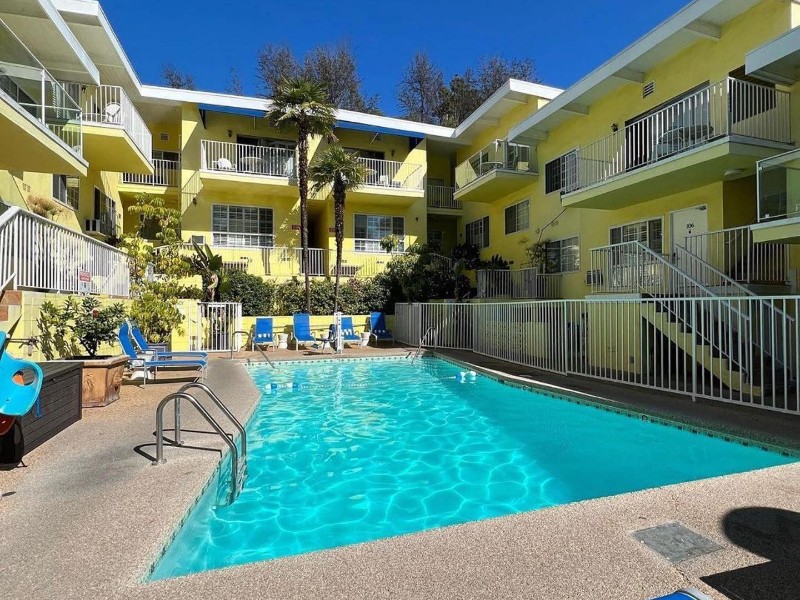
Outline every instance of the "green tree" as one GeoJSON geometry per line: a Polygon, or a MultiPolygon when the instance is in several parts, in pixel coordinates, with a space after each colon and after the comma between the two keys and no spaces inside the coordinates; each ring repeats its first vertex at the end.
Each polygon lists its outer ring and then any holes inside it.
{"type": "Polygon", "coordinates": [[[163,199],[142,193],[127,210],[135,217],[137,225],[132,234],[124,236],[121,245],[130,256],[131,288],[132,295],[135,299],[130,308],[130,315],[137,323],[146,337],[155,342],[167,342],[174,330],[179,330],[184,317],[178,307],[180,298],[196,298],[200,296],[199,290],[185,286],[181,281],[192,274],[191,264],[181,249],[180,225],[181,212],[167,207],[163,199]],[[155,245],[145,237],[144,231],[155,228],[155,245]]]}
{"type": "Polygon", "coordinates": [[[345,206],[347,193],[356,189],[363,185],[367,175],[365,167],[354,152],[349,152],[337,145],[333,145],[326,148],[309,168],[309,177],[314,183],[312,190],[315,195],[329,189],[334,201],[334,226],[336,246],[336,262],[334,296],[334,312],[339,311],[339,302],[340,280],[344,234],[345,206]]]}
{"type": "Polygon", "coordinates": [[[336,119],[334,107],[328,102],[325,88],[316,82],[300,79],[284,80],[276,90],[265,116],[270,125],[278,129],[295,131],[297,135],[297,144],[298,162],[297,169],[300,206],[302,262],[305,281],[306,309],[311,312],[309,268],[308,211],[308,156],[309,136],[314,135],[332,137],[336,119]]]}
{"type": "Polygon", "coordinates": [[[445,87],[443,72],[438,67],[434,65],[427,53],[423,51],[415,54],[404,72],[398,88],[397,100],[404,112],[405,118],[423,123],[438,124],[438,115],[441,109],[442,93],[445,87]]]}

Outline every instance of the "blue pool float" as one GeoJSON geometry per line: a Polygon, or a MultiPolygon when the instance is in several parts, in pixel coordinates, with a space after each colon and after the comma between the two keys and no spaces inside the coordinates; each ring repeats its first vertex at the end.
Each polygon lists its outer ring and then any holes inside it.
{"type": "Polygon", "coordinates": [[[652,599],[654,600],[712,600],[707,595],[694,588],[685,588],[668,595],[652,599]]]}
{"type": "MultiPolygon", "coordinates": [[[[16,359],[4,351],[0,357],[0,415],[15,417],[21,417],[27,414],[35,404],[37,417],[41,416],[41,410],[39,399],[43,378],[43,374],[39,365],[34,362],[16,359]],[[33,382],[26,384],[15,379],[15,375],[19,375],[25,371],[33,371],[35,378],[33,382]]],[[[0,331],[0,349],[4,349],[7,337],[6,333],[0,331]]]]}

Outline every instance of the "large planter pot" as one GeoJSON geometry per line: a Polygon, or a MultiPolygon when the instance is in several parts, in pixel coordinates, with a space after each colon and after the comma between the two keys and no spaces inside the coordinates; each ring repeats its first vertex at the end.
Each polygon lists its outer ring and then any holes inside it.
{"type": "Polygon", "coordinates": [[[106,406],[118,400],[125,367],[128,361],[127,355],[120,355],[111,357],[102,358],[73,360],[82,363],[82,408],[88,408],[106,406]]]}

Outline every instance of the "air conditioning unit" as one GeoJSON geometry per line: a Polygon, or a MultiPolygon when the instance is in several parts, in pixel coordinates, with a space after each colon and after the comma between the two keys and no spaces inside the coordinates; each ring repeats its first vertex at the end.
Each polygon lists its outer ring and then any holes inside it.
{"type": "Polygon", "coordinates": [[[102,228],[102,221],[98,219],[87,219],[86,221],[85,228],[86,232],[91,232],[100,233],[102,228]]]}

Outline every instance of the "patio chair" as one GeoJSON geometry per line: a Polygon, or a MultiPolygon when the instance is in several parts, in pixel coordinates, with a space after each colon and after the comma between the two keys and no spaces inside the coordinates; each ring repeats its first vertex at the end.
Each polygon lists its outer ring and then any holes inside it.
{"type": "Polygon", "coordinates": [[[305,347],[315,344],[319,341],[311,329],[310,322],[310,316],[306,313],[297,313],[293,315],[293,323],[292,340],[294,340],[296,352],[299,348],[300,343],[305,347]]]}
{"type": "MultiPolygon", "coordinates": [[[[129,331],[134,343],[141,353],[148,354],[160,359],[164,359],[172,357],[197,357],[207,359],[209,353],[200,351],[187,351],[171,352],[166,350],[166,344],[160,343],[151,345],[147,342],[145,337],[137,326],[130,323],[124,323],[123,327],[128,327],[129,331]]],[[[122,328],[119,335],[123,335],[122,328]]]]}
{"type": "Polygon", "coordinates": [[[104,108],[103,121],[107,123],[120,124],[121,122],[121,107],[118,103],[114,102],[109,102],[104,108]]]}
{"type": "Polygon", "coordinates": [[[694,588],[686,588],[677,591],[671,594],[653,599],[654,600],[711,600],[707,595],[694,588]]]}
{"type": "Polygon", "coordinates": [[[342,317],[341,321],[342,337],[344,343],[346,344],[353,343],[360,344],[361,340],[361,336],[354,328],[352,317],[342,317]]]}
{"type": "Polygon", "coordinates": [[[128,324],[123,324],[118,335],[119,341],[123,350],[128,357],[129,367],[132,371],[142,370],[144,383],[145,386],[151,370],[155,379],[159,368],[179,368],[183,369],[194,367],[200,370],[202,379],[206,378],[207,360],[199,356],[176,358],[146,354],[137,354],[129,333],[128,324]]]}
{"type": "Polygon", "coordinates": [[[378,346],[378,342],[382,340],[389,341],[394,345],[395,341],[391,331],[387,327],[385,321],[385,316],[383,312],[370,312],[370,330],[371,336],[375,338],[375,345],[378,346]]]}
{"type": "Polygon", "coordinates": [[[212,166],[214,170],[227,171],[235,171],[236,169],[233,163],[227,158],[222,157],[212,162],[212,166]]]}
{"type": "Polygon", "coordinates": [[[254,347],[265,345],[272,345],[274,351],[277,351],[277,341],[273,327],[273,317],[257,317],[255,323],[252,338],[252,343],[254,347]]]}
{"type": "MultiPolygon", "coordinates": [[[[37,417],[41,415],[41,407],[39,401],[39,396],[43,380],[43,374],[39,365],[33,362],[17,359],[4,351],[0,357],[0,410],[0,415],[11,417],[21,417],[27,414],[35,404],[37,417]],[[21,380],[23,372],[32,372],[34,376],[33,382],[25,383],[21,380]]],[[[4,349],[7,337],[6,333],[0,331],[0,349],[4,349]]]]}

